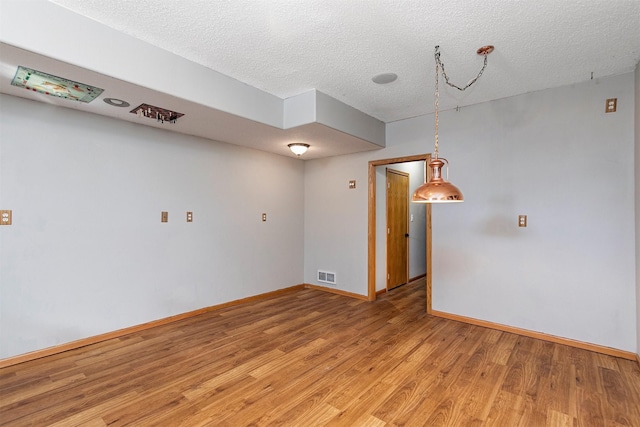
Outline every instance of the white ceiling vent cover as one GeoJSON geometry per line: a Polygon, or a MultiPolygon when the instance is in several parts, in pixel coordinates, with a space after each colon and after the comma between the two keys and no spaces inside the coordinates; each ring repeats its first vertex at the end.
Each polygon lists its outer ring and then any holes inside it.
{"type": "Polygon", "coordinates": [[[317,274],[317,278],[318,282],[326,283],[335,285],[336,283],[336,273],[318,270],[317,274]]]}

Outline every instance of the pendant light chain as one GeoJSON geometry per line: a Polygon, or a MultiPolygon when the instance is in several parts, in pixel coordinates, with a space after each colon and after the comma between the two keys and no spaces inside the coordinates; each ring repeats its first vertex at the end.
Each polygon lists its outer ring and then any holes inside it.
{"type": "Polygon", "coordinates": [[[438,159],[439,149],[439,83],[439,66],[440,62],[439,58],[440,54],[439,50],[439,46],[436,46],[435,57],[436,57],[435,88],[435,149],[434,151],[435,159],[438,159]]]}
{"type": "Polygon", "coordinates": [[[454,185],[448,181],[448,166],[449,162],[444,158],[439,158],[439,80],[440,68],[442,68],[442,73],[446,83],[460,90],[464,90],[473,84],[482,75],[487,63],[487,55],[493,51],[493,46],[487,45],[478,49],[477,53],[485,56],[484,65],[477,77],[471,81],[463,88],[450,84],[443,65],[440,60],[439,46],[435,46],[435,115],[435,146],[433,154],[425,168],[425,182],[415,190],[412,196],[412,201],[418,203],[440,203],[463,202],[464,198],[462,192],[454,185]],[[446,165],[447,179],[443,178],[442,174],[442,170],[446,165]]]}
{"type": "Polygon", "coordinates": [[[474,84],[482,75],[487,65],[488,55],[491,51],[486,52],[478,53],[484,56],[484,61],[483,66],[476,77],[469,81],[466,86],[460,87],[450,82],[447,74],[446,73],[444,64],[441,62],[440,57],[439,46],[436,46],[436,52],[435,57],[436,61],[436,65],[441,67],[443,76],[445,80],[446,84],[461,91],[465,90],[474,84]]]}
{"type": "Polygon", "coordinates": [[[465,90],[474,84],[482,75],[487,65],[487,55],[493,51],[493,46],[486,46],[478,50],[478,54],[484,56],[484,61],[483,66],[475,78],[468,82],[466,86],[460,87],[450,82],[445,70],[445,67],[440,58],[439,46],[435,46],[436,79],[435,84],[435,149],[434,151],[435,159],[438,159],[439,149],[439,72],[440,68],[446,84],[461,91],[465,90]]]}

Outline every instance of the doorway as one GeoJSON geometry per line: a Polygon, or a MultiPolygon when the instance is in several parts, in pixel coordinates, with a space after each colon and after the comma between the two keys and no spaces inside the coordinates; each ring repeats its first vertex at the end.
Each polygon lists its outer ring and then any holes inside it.
{"type": "MultiPolygon", "coordinates": [[[[376,249],[377,245],[376,232],[376,221],[377,199],[376,195],[379,187],[384,185],[384,178],[380,178],[381,184],[377,186],[376,181],[376,168],[379,166],[394,165],[410,162],[422,161],[426,165],[430,158],[430,154],[417,155],[369,161],[368,180],[369,185],[368,192],[368,300],[373,302],[376,298],[376,249]]],[[[426,283],[426,309],[427,313],[431,313],[431,283],[432,278],[431,271],[431,205],[426,203],[424,216],[425,226],[425,247],[426,283]]],[[[381,244],[386,243],[383,239],[381,244]]],[[[384,193],[380,197],[384,197],[384,193]]]]}
{"type": "Polygon", "coordinates": [[[408,283],[409,279],[409,174],[398,170],[386,168],[386,264],[387,279],[386,286],[387,291],[408,283]]]}

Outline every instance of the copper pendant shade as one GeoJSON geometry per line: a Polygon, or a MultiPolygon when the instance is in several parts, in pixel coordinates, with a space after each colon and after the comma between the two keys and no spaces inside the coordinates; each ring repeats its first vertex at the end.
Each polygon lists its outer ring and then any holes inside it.
{"type": "Polygon", "coordinates": [[[440,67],[447,84],[459,90],[463,91],[473,84],[482,75],[487,63],[487,55],[493,51],[493,46],[485,46],[477,50],[477,53],[484,56],[484,65],[476,78],[469,82],[466,86],[462,88],[450,83],[440,59],[439,46],[435,46],[435,53],[436,70],[435,91],[435,143],[434,156],[428,163],[429,171],[426,182],[416,189],[412,196],[412,202],[421,203],[442,203],[463,202],[464,198],[462,192],[454,185],[442,177],[442,169],[446,163],[447,169],[447,180],[448,178],[448,160],[438,157],[439,141],[439,137],[438,133],[439,127],[439,91],[438,87],[440,67]]]}
{"type": "Polygon", "coordinates": [[[416,189],[412,197],[412,202],[423,203],[442,203],[463,202],[464,198],[461,191],[453,184],[442,178],[442,167],[445,165],[446,159],[440,158],[434,158],[429,161],[430,174],[431,178],[425,183],[416,189]]]}

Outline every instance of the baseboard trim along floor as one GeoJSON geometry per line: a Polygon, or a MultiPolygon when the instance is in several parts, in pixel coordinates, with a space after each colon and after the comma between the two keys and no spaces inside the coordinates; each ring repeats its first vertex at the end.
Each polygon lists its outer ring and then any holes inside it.
{"type": "Polygon", "coordinates": [[[529,330],[477,319],[439,311],[431,311],[433,316],[445,318],[479,326],[529,337],[551,342],[565,345],[630,360],[636,360],[637,356],[635,353],[604,346],[556,336],[539,332],[529,330]]]}
{"type": "Polygon", "coordinates": [[[0,368],[6,367],[52,355],[79,348],[111,339],[174,322],[216,310],[257,300],[263,299],[285,293],[304,289],[306,285],[300,284],[286,288],[219,304],[187,312],[141,324],[77,340],[14,356],[0,360],[0,368]]]}
{"type": "MultiPolygon", "coordinates": [[[[67,351],[159,326],[227,307],[267,298],[287,292],[291,292],[303,289],[313,289],[367,301],[367,296],[336,289],[310,284],[300,284],[286,288],[191,311],[138,325],[42,349],[0,360],[0,368],[6,367],[67,351]]],[[[561,337],[468,317],[439,311],[432,311],[431,315],[470,324],[556,343],[635,361],[640,365],[640,355],[635,353],[599,345],[561,337]]]]}

